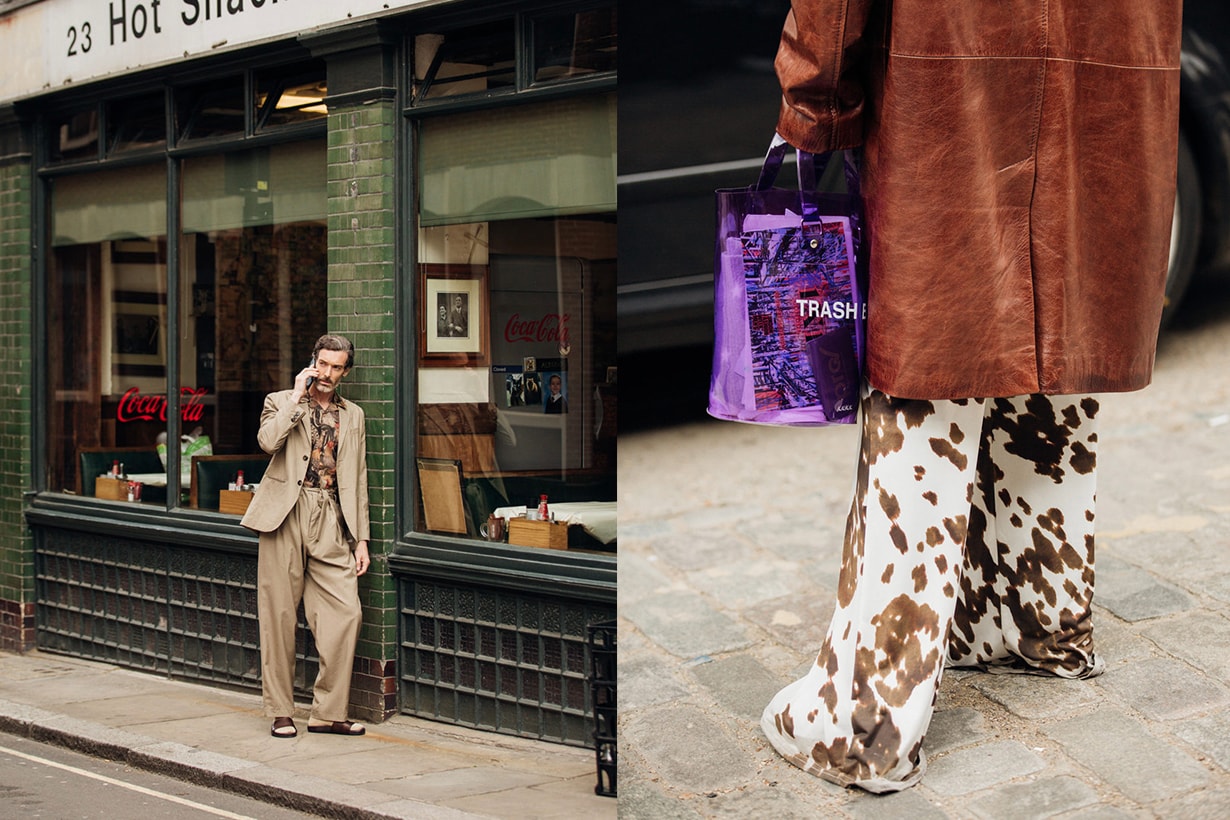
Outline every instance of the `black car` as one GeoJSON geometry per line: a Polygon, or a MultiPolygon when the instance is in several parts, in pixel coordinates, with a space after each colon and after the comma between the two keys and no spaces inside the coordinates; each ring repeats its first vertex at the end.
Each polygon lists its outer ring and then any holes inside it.
{"type": "MultiPolygon", "coordinates": [[[[704,354],[694,352],[712,345],[712,295],[713,189],[745,185],[753,181],[775,127],[780,94],[772,63],[789,0],[680,0],[669,4],[624,0],[621,39],[619,111],[619,341],[621,358],[656,357],[693,351],[687,368],[704,368],[704,354]]],[[[1210,0],[1190,0],[1184,8],[1178,189],[1164,325],[1172,319],[1194,272],[1225,266],[1230,254],[1230,6],[1210,0]]]]}

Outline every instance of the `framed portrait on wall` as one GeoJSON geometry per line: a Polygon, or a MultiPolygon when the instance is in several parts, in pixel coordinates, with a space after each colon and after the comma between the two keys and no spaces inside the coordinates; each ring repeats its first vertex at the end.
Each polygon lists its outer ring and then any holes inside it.
{"type": "Polygon", "coordinates": [[[489,362],[487,269],[483,266],[467,266],[426,264],[420,266],[419,335],[419,358],[423,366],[455,367],[483,366],[489,362]]]}
{"type": "Polygon", "coordinates": [[[111,360],[115,366],[117,375],[165,377],[166,353],[165,305],[136,302],[117,302],[113,304],[113,319],[111,360]]]}

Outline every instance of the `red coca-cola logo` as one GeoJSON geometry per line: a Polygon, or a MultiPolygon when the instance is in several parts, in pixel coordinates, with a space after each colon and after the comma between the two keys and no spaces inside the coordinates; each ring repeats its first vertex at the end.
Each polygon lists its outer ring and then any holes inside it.
{"type": "Polygon", "coordinates": [[[538,319],[523,320],[518,312],[509,317],[503,336],[507,342],[555,342],[568,345],[569,341],[568,323],[570,314],[547,313],[538,319]]]}
{"type": "MultiPolygon", "coordinates": [[[[167,397],[162,394],[143,395],[138,387],[132,387],[126,391],[120,400],[116,415],[118,421],[122,423],[137,421],[167,420],[167,397]]],[[[181,392],[181,417],[183,422],[199,422],[203,420],[204,406],[201,402],[208,392],[208,388],[198,388],[182,387],[181,392]]]]}

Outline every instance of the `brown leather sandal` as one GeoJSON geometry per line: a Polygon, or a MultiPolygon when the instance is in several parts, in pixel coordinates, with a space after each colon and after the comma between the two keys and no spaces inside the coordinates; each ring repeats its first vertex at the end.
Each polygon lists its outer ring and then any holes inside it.
{"type": "Polygon", "coordinates": [[[349,736],[360,736],[365,734],[365,729],[362,725],[348,721],[335,721],[329,724],[315,725],[309,724],[308,731],[312,733],[325,733],[349,736]]]}
{"type": "Polygon", "coordinates": [[[278,717],[273,720],[271,728],[271,735],[276,738],[293,738],[297,736],[297,729],[291,717],[278,717]]]}

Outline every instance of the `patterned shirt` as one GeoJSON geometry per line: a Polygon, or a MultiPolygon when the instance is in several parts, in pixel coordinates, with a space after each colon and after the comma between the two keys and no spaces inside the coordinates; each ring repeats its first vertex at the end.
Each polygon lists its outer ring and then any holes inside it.
{"type": "Polygon", "coordinates": [[[311,454],[303,484],[307,487],[316,487],[329,491],[335,498],[337,495],[336,462],[337,437],[340,426],[340,409],[345,406],[340,396],[335,396],[328,410],[322,408],[318,403],[310,400],[311,454]]]}

